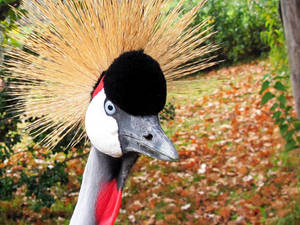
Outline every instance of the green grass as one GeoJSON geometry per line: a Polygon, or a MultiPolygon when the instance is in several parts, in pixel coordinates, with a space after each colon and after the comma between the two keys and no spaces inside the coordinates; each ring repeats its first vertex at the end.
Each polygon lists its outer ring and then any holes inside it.
{"type": "Polygon", "coordinates": [[[298,200],[295,205],[292,212],[289,214],[281,218],[277,221],[276,225],[299,225],[300,223],[300,200],[298,200]]]}
{"type": "Polygon", "coordinates": [[[168,100],[172,102],[172,99],[176,99],[176,104],[181,104],[185,105],[194,101],[204,96],[211,95],[212,93],[218,89],[218,88],[222,83],[223,82],[219,79],[210,79],[208,83],[207,78],[207,76],[202,75],[198,75],[189,80],[183,80],[173,81],[168,84],[168,100]]]}

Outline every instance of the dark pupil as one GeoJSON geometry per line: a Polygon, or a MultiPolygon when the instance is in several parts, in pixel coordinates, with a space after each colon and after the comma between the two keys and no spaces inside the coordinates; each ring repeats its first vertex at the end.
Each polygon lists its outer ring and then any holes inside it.
{"type": "Polygon", "coordinates": [[[113,110],[113,106],[111,105],[109,105],[108,108],[109,111],[112,111],[113,110]]]}

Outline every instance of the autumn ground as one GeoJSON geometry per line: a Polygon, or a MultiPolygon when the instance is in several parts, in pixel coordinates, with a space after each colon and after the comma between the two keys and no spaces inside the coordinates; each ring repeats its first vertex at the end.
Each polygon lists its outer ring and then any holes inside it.
{"type": "MultiPolygon", "coordinates": [[[[179,152],[180,158],[179,162],[163,162],[145,157],[142,157],[134,167],[124,192],[122,207],[116,224],[149,224],[153,225],[176,224],[204,225],[223,224],[275,224],[281,217],[283,224],[289,224],[285,218],[294,210],[295,202],[298,196],[297,180],[299,157],[295,151],[283,164],[281,152],[284,144],[278,129],[273,123],[268,107],[261,108],[260,103],[261,96],[257,93],[260,91],[262,77],[268,72],[269,64],[264,60],[222,69],[188,79],[174,82],[169,85],[169,99],[176,107],[176,116],[174,120],[164,123],[164,128],[175,144],[179,152]]],[[[42,214],[34,213],[24,205],[20,207],[18,202],[4,206],[0,203],[0,215],[9,212],[13,218],[17,212],[21,218],[17,224],[46,224],[67,224],[76,200],[76,193],[71,193],[71,189],[77,190],[80,184],[75,182],[66,188],[71,194],[54,205],[51,210],[45,209],[42,214]],[[13,209],[18,208],[22,213],[13,209]]],[[[83,167],[77,159],[69,162],[69,167],[73,175],[83,172],[83,167]]],[[[292,101],[292,97],[287,100],[292,101]]]]}
{"type": "Polygon", "coordinates": [[[144,157],[136,165],[126,188],[121,212],[118,220],[120,224],[247,224],[272,224],[289,213],[298,194],[297,187],[297,177],[295,165],[300,161],[289,160],[284,166],[279,153],[283,148],[283,141],[280,136],[279,130],[273,123],[268,107],[261,108],[260,103],[261,97],[258,93],[260,90],[262,77],[268,72],[268,64],[264,61],[256,61],[252,63],[226,68],[187,80],[174,82],[169,85],[169,100],[174,102],[176,106],[176,119],[167,123],[164,127],[179,150],[180,162],[161,162],[144,157]]]}

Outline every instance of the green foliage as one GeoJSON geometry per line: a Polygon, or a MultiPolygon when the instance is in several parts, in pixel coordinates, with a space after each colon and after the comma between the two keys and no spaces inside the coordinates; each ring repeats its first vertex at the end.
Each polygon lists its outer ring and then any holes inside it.
{"type": "MultiPolygon", "coordinates": [[[[278,21],[280,21],[278,12],[278,8],[270,7],[271,11],[267,13],[265,24],[266,30],[261,33],[261,37],[264,42],[269,45],[270,51],[270,58],[272,66],[272,73],[267,75],[263,78],[263,82],[260,94],[262,94],[262,99],[261,104],[264,105],[272,99],[274,100],[271,108],[270,109],[273,114],[274,121],[280,127],[280,132],[286,143],[285,146],[285,152],[298,148],[300,145],[300,132],[299,120],[291,115],[292,106],[287,104],[287,97],[290,93],[290,83],[287,51],[285,45],[284,31],[282,25],[278,26],[278,21]]],[[[267,5],[271,5],[271,1],[268,1],[267,5]]]]}
{"type": "Polygon", "coordinates": [[[54,167],[52,168],[47,168],[41,175],[33,176],[28,176],[24,173],[21,174],[21,177],[20,182],[27,185],[27,190],[26,195],[29,196],[36,196],[38,202],[35,206],[37,210],[38,209],[42,206],[50,207],[54,202],[54,198],[50,193],[49,188],[51,187],[58,182],[62,184],[67,184],[68,180],[68,175],[65,171],[66,164],[62,163],[56,163],[54,167]]]}
{"type": "Polygon", "coordinates": [[[0,0],[0,23],[1,39],[2,45],[5,44],[11,45],[15,46],[20,47],[20,45],[17,40],[14,39],[9,36],[9,32],[13,31],[18,29],[15,23],[20,17],[20,12],[21,13],[25,13],[24,9],[19,9],[19,13],[11,9],[11,6],[18,7],[21,1],[19,0],[0,0]]]}
{"type": "MultiPolygon", "coordinates": [[[[13,154],[13,146],[21,141],[20,136],[18,131],[17,126],[20,121],[18,117],[13,118],[8,112],[4,110],[8,104],[9,97],[6,92],[2,90],[0,93],[0,163],[10,158],[13,154]]],[[[5,14],[6,19],[0,21],[0,28],[2,39],[2,43],[9,43],[9,38],[7,33],[14,28],[14,24],[17,19],[17,15],[13,11],[8,8],[3,7],[8,5],[6,4],[14,1],[1,1],[0,4],[1,13],[1,17],[5,14]]],[[[10,200],[13,196],[13,194],[16,190],[18,186],[17,182],[11,177],[6,177],[6,167],[0,167],[0,199],[6,200],[10,200]]],[[[10,81],[7,78],[6,82],[10,81]]]]}
{"type": "MultiPolygon", "coordinates": [[[[269,1],[261,0],[254,1],[244,0],[232,0],[228,1],[218,0],[209,0],[200,11],[195,21],[196,24],[210,17],[209,22],[213,26],[212,31],[216,32],[210,40],[220,45],[219,58],[229,63],[238,61],[243,59],[247,59],[251,56],[258,56],[263,53],[268,52],[270,48],[266,39],[272,38],[275,31],[280,25],[280,21],[278,18],[278,0],[267,0],[269,1]]],[[[185,11],[190,9],[200,1],[198,0],[194,0],[192,1],[186,1],[185,6],[186,6],[185,11]]]]}
{"type": "Polygon", "coordinates": [[[17,186],[13,179],[14,178],[5,177],[0,179],[0,194],[1,200],[11,200],[13,195],[13,192],[15,192],[17,186]]]}
{"type": "MultiPolygon", "coordinates": [[[[268,44],[270,49],[269,56],[270,57],[274,73],[278,76],[284,77],[287,81],[289,78],[289,66],[287,54],[287,50],[285,44],[285,39],[283,27],[279,15],[278,11],[278,7],[269,7],[270,11],[266,12],[265,21],[265,25],[266,29],[260,35],[262,40],[267,44],[268,44]]],[[[268,0],[266,4],[270,5],[272,1],[270,3],[268,0]]],[[[275,1],[277,6],[280,1],[275,1]]]]}
{"type": "Polygon", "coordinates": [[[300,121],[296,118],[291,115],[292,106],[287,104],[288,89],[286,86],[287,81],[286,77],[279,76],[268,74],[264,76],[262,87],[260,93],[262,95],[262,99],[261,104],[264,105],[272,99],[274,99],[273,104],[270,110],[273,114],[273,118],[276,124],[279,126],[281,135],[284,139],[286,143],[285,146],[285,152],[289,152],[289,151],[300,147],[300,121]]]}
{"type": "Polygon", "coordinates": [[[7,5],[17,1],[13,0],[0,0],[0,6],[3,5],[7,5]]]}

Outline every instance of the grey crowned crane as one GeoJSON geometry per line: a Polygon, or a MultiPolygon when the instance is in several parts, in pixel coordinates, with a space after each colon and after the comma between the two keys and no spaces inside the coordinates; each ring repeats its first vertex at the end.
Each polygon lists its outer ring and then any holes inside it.
{"type": "Polygon", "coordinates": [[[124,53],[114,61],[107,71],[104,72],[94,90],[92,94],[93,98],[87,110],[85,122],[86,131],[92,145],[92,149],[84,172],[83,181],[80,192],[78,201],[70,224],[85,224],[89,225],[96,224],[113,224],[119,210],[121,201],[122,190],[126,178],[130,169],[137,159],[140,153],[162,160],[175,160],[179,158],[176,149],[161,129],[158,117],[158,113],[163,109],[166,99],[166,81],[158,63],[149,56],[140,51],[132,51],[124,53]]]}
{"type": "Polygon", "coordinates": [[[158,115],[165,105],[167,93],[167,81],[193,73],[214,64],[205,55],[215,50],[217,46],[204,44],[211,35],[206,20],[192,27],[193,20],[205,0],[201,1],[190,12],[182,13],[183,0],[172,8],[172,1],[156,0],[115,0],[71,0],[67,1],[53,0],[33,0],[29,5],[25,5],[26,13],[20,22],[20,30],[25,48],[10,47],[6,70],[12,74],[11,94],[19,101],[11,107],[24,118],[37,118],[28,127],[29,132],[35,130],[36,134],[47,133],[42,143],[48,148],[52,148],[71,131],[76,131],[70,148],[87,136],[91,144],[91,149],[85,170],[77,204],[71,219],[71,225],[108,225],[113,224],[118,214],[121,202],[122,190],[130,169],[141,154],[163,160],[178,160],[177,151],[160,127],[158,115]],[[86,132],[81,131],[84,126],[86,132]]]}

